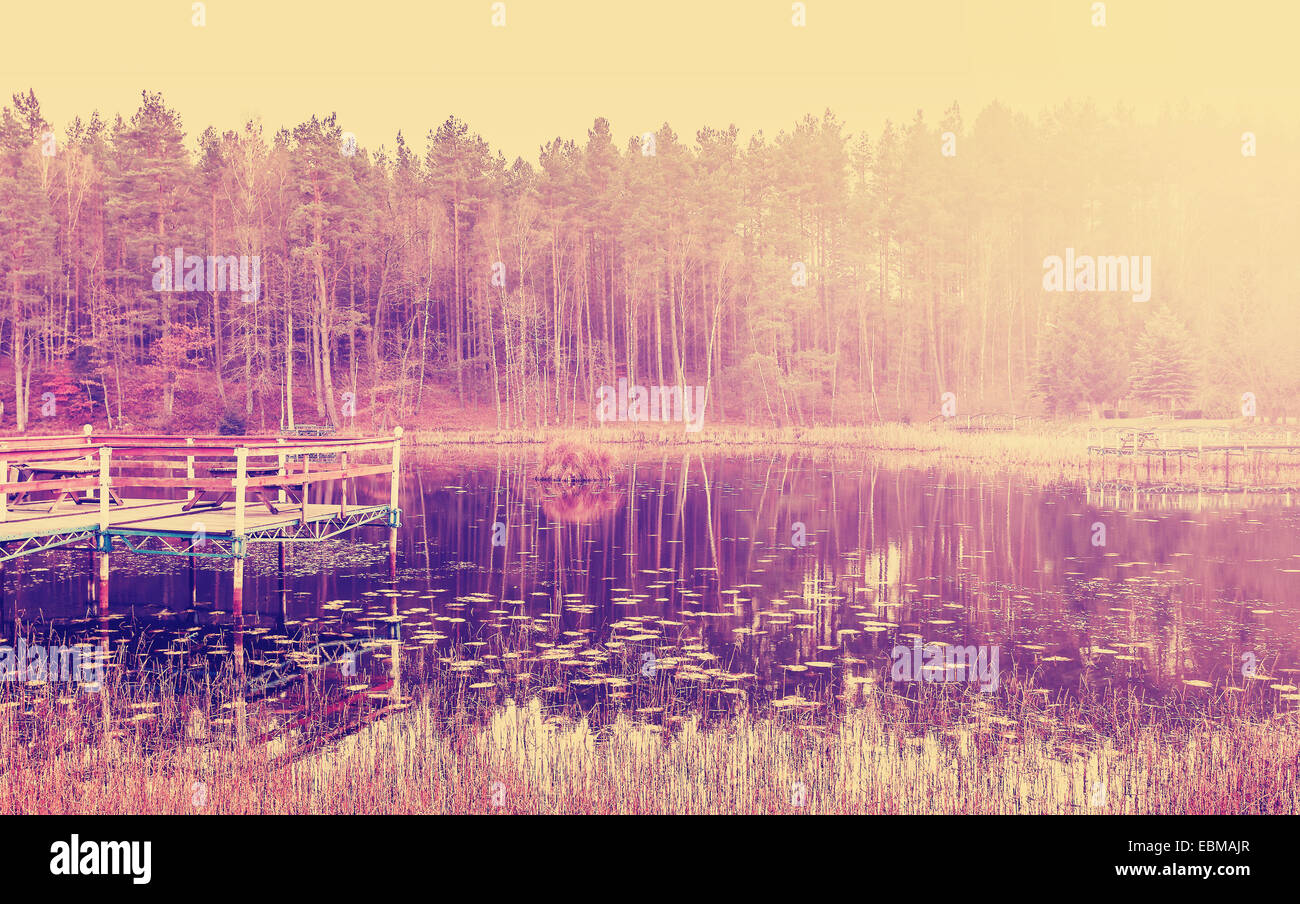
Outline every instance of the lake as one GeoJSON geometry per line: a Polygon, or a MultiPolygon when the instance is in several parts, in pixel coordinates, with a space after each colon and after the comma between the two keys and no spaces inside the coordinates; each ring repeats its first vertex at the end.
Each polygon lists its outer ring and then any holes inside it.
{"type": "MultiPolygon", "coordinates": [[[[1152,696],[1188,696],[1244,687],[1272,706],[1293,707],[1300,656],[1300,562],[1297,508],[1286,495],[1106,496],[1072,484],[1045,485],[1004,473],[880,467],[868,461],[834,463],[781,454],[664,457],[655,451],[628,462],[613,485],[564,491],[530,479],[527,461],[516,457],[449,466],[448,455],[415,451],[404,467],[397,570],[390,578],[385,528],[366,528],[338,540],[296,545],[282,575],[273,546],[255,546],[249,560],[243,625],[231,625],[229,561],[204,558],[194,570],[180,557],[115,553],[109,617],[98,619],[88,598],[89,552],[59,550],[9,563],[5,575],[3,634],[94,645],[128,675],[185,675],[192,692],[230,661],[262,691],[292,685],[295,672],[318,672],[339,688],[387,702],[423,682],[453,680],[488,703],[531,691],[580,707],[627,698],[627,688],[664,670],[710,694],[711,707],[802,698],[827,701],[866,681],[889,680],[894,648],[941,644],[998,650],[998,671],[1028,673],[1039,687],[1075,695],[1122,684],[1152,696]]],[[[358,501],[383,503],[386,487],[361,485],[358,501]]]]}

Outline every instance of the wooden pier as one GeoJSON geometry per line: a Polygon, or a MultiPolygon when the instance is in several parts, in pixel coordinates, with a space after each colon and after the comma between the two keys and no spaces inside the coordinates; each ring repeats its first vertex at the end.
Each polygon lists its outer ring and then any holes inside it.
{"type": "Polygon", "coordinates": [[[395,572],[400,509],[398,499],[402,429],[396,428],[392,436],[326,436],[96,435],[88,425],[80,435],[0,438],[0,566],[12,559],[62,547],[86,547],[94,554],[97,573],[96,603],[101,614],[107,611],[111,559],[115,549],[140,553],[234,560],[233,615],[242,616],[244,561],[250,543],[278,543],[283,564],[285,544],[329,540],[368,524],[384,523],[389,529],[389,572],[395,572]],[[387,477],[388,504],[357,504],[354,480],[387,477]],[[311,487],[338,483],[338,503],[310,502],[311,487]]]}

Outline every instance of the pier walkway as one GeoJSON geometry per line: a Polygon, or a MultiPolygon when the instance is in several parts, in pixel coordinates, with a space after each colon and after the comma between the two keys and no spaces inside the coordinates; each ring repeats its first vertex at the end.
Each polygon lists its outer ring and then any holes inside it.
{"type": "Polygon", "coordinates": [[[56,548],[85,546],[95,555],[98,572],[97,604],[106,612],[111,558],[115,548],[132,552],[234,560],[234,611],[242,615],[243,566],[249,543],[261,542],[283,544],[329,540],[371,523],[389,527],[390,570],[395,567],[401,435],[400,427],[390,436],[248,436],[97,434],[87,425],[82,434],[38,437],[0,437],[0,568],[6,561],[56,548]],[[387,478],[386,504],[358,504],[355,480],[387,478]],[[329,486],[312,501],[312,487],[329,486]]]}

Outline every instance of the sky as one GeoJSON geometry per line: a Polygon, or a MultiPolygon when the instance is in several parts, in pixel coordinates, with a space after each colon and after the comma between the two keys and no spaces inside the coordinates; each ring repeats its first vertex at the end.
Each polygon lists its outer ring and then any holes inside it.
{"type": "Polygon", "coordinates": [[[365,149],[389,145],[399,130],[421,151],[429,130],[454,113],[506,155],[535,159],[539,145],[557,136],[582,140],[597,115],[609,119],[619,143],[668,122],[684,138],[706,125],[775,134],[806,114],[831,108],[852,132],[878,133],[886,118],[908,122],[920,108],[932,123],[956,100],[968,125],[994,99],[1029,114],[1070,99],[1092,98],[1105,109],[1122,104],[1151,119],[1166,107],[1212,107],[1244,131],[1293,126],[1300,99],[1300,54],[1294,49],[1300,3],[1262,0],[1109,0],[805,0],[806,25],[797,28],[790,0],[504,0],[504,28],[493,0],[210,0],[202,5],[186,0],[62,0],[58,4],[0,0],[0,89],[5,97],[32,88],[59,132],[78,114],[130,115],[144,89],[159,91],[181,114],[191,142],[208,125],[230,130],[257,116],[269,132],[332,111],[365,149]],[[198,4],[207,24],[193,25],[198,4]],[[1105,26],[1093,25],[1103,5],[1105,26]]]}

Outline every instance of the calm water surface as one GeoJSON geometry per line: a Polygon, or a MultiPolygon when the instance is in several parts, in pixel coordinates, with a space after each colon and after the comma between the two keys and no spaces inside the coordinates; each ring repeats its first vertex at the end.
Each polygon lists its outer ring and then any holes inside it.
{"type": "MultiPolygon", "coordinates": [[[[810,681],[834,692],[855,676],[887,673],[892,647],[917,640],[1000,646],[1002,668],[1033,669],[1040,685],[1071,691],[1121,682],[1155,694],[1195,694],[1195,681],[1241,686],[1244,655],[1285,707],[1300,659],[1300,519],[1293,499],[1283,496],[1105,497],[1076,486],[1047,487],[1016,476],[918,469],[887,470],[869,462],[832,464],[783,455],[644,457],[628,464],[612,488],[562,492],[533,481],[522,459],[455,467],[419,452],[404,470],[397,572],[390,580],[385,527],[363,528],[341,541],[297,545],[282,575],[272,546],[250,558],[244,625],[231,625],[229,563],[204,559],[194,573],[180,557],[114,554],[110,618],[100,620],[87,600],[88,552],[59,551],[10,563],[4,577],[3,629],[8,643],[25,631],[52,631],[59,640],[86,641],[114,651],[123,669],[144,675],[178,664],[198,681],[232,657],[264,687],[276,688],[295,663],[309,669],[355,647],[361,669],[331,672],[344,684],[372,691],[399,669],[408,689],[442,661],[480,690],[507,683],[512,659],[559,659],[579,682],[611,674],[610,656],[634,654],[745,689],[754,700],[800,694],[810,681]]],[[[360,502],[382,502],[383,486],[362,485],[360,502]]]]}

